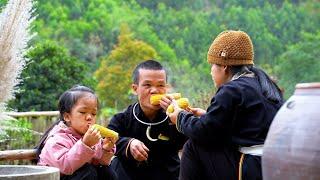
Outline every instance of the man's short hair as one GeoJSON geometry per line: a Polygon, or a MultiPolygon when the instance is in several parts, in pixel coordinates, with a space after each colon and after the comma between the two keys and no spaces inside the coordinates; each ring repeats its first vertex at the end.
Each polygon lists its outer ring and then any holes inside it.
{"type": "Polygon", "coordinates": [[[166,81],[167,79],[167,73],[163,66],[157,61],[155,60],[148,60],[144,61],[137,65],[134,70],[132,75],[132,79],[134,84],[138,84],[139,80],[139,71],[140,69],[153,70],[164,70],[166,73],[166,81]]]}

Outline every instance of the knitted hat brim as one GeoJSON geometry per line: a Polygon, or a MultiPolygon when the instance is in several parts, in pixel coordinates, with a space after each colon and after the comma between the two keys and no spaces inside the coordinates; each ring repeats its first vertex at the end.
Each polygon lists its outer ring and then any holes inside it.
{"type": "Polygon", "coordinates": [[[208,63],[212,64],[227,65],[252,65],[254,64],[253,59],[236,59],[228,58],[216,57],[208,55],[207,59],[208,63]]]}

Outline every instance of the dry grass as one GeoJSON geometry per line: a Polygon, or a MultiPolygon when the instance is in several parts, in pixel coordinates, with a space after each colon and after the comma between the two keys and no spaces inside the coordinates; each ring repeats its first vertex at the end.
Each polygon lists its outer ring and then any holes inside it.
{"type": "Polygon", "coordinates": [[[17,90],[17,85],[22,81],[19,77],[27,62],[24,56],[27,50],[27,43],[33,37],[30,34],[30,25],[34,18],[32,17],[33,9],[33,4],[32,0],[9,0],[7,4],[0,14],[0,80],[0,121],[3,117],[2,112],[5,110],[7,102],[14,97],[14,94],[17,90]]]}

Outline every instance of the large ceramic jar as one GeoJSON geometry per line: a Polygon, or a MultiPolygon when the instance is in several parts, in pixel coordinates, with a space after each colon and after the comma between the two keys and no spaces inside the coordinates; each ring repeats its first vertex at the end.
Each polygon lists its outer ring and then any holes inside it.
{"type": "Polygon", "coordinates": [[[297,84],[294,93],[279,110],[272,123],[265,142],[262,159],[263,180],[283,180],[287,179],[292,180],[320,180],[320,83],[305,83],[303,84],[297,84]]]}
{"type": "Polygon", "coordinates": [[[58,168],[45,166],[25,165],[0,165],[0,179],[3,180],[59,180],[60,178],[60,172],[58,168]]]}

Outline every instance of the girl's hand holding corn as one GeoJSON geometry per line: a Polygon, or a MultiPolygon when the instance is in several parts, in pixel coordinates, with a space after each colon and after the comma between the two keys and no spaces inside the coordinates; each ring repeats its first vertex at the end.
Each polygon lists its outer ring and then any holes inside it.
{"type": "Polygon", "coordinates": [[[115,139],[113,138],[104,138],[102,142],[103,142],[103,146],[102,147],[104,151],[110,152],[114,152],[115,148],[115,139]]]}
{"type": "Polygon", "coordinates": [[[89,147],[91,147],[98,143],[101,137],[100,132],[92,126],[90,126],[86,133],[85,133],[83,137],[82,142],[89,147]]]}
{"type": "Polygon", "coordinates": [[[102,146],[103,152],[102,156],[99,160],[100,164],[105,165],[110,165],[112,157],[114,156],[116,147],[115,144],[115,140],[116,139],[108,137],[110,138],[106,138],[102,139],[102,146]]]}

